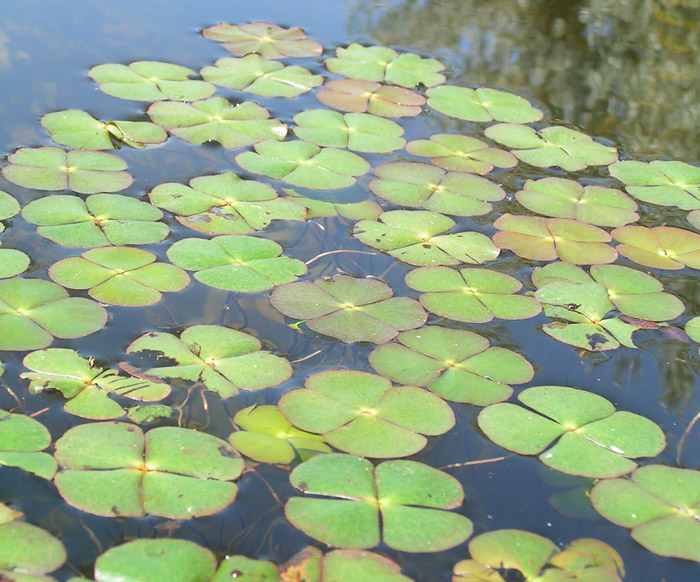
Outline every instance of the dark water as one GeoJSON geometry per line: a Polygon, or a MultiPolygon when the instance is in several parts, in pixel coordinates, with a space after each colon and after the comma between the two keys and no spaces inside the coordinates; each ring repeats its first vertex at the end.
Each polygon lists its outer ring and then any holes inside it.
{"type": "MultiPolygon", "coordinates": [[[[198,69],[228,54],[198,34],[201,28],[224,21],[234,23],[265,20],[284,26],[299,26],[328,49],[354,41],[387,45],[438,57],[448,66],[451,83],[502,88],[531,98],[557,118],[611,142],[632,159],[669,158],[695,163],[700,157],[699,125],[698,6],[693,2],[611,1],[445,0],[438,2],[212,0],[202,3],[147,0],[119,2],[25,0],[4,6],[0,19],[0,147],[6,155],[19,147],[51,144],[38,119],[50,111],[81,108],[102,119],[126,119],[141,115],[148,104],[115,99],[101,93],[85,73],[97,63],[163,60],[198,69]]],[[[84,514],[62,503],[51,484],[14,469],[0,469],[0,500],[24,510],[28,520],[63,538],[70,562],[55,575],[62,581],[76,574],[91,575],[94,558],[109,547],[135,537],[174,536],[207,545],[219,554],[234,553],[283,561],[310,541],[287,524],[269,485],[283,502],[292,492],[283,469],[262,466],[241,479],[238,501],[218,515],[174,525],[162,519],[106,519],[84,514]]],[[[640,349],[591,354],[547,339],[540,330],[544,316],[521,322],[470,326],[497,345],[522,352],[537,369],[532,385],[567,385],[591,390],[611,400],[616,407],[643,415],[662,426],[669,446],[655,461],[676,466],[677,442],[700,407],[697,344],[670,340],[642,330],[634,336],[640,349]]],[[[237,410],[254,403],[276,402],[282,392],[302,385],[305,375],[336,365],[367,371],[370,346],[347,346],[296,333],[267,307],[266,294],[240,296],[196,285],[149,308],[109,308],[113,318],[99,335],[68,342],[55,342],[52,347],[70,347],[112,366],[124,359],[125,346],[142,332],[156,328],[171,330],[201,323],[216,323],[254,332],[270,347],[294,361],[321,349],[321,354],[295,366],[295,377],[280,388],[223,401],[212,395],[197,395],[183,411],[182,423],[225,438],[231,431],[230,419],[237,410]]],[[[634,542],[626,531],[590,512],[586,519],[567,517],[550,503],[550,497],[572,488],[535,460],[513,455],[503,461],[448,469],[465,487],[466,501],[460,511],[475,522],[475,533],[502,528],[520,528],[546,536],[563,546],[577,537],[593,537],[608,542],[623,555],[630,581],[690,581],[700,578],[700,568],[691,562],[655,557],[634,542]]],[[[236,169],[232,153],[173,140],[149,153],[121,151],[136,181],[128,192],[138,196],[163,181],[186,182],[194,176],[236,169]]],[[[503,456],[503,451],[481,436],[476,425],[477,407],[457,404],[457,426],[413,458],[435,467],[503,456]]],[[[303,261],[340,244],[345,248],[367,250],[347,235],[352,223],[329,222],[324,234],[303,223],[276,223],[264,234],[283,245],[288,254],[303,261]]],[[[0,408],[17,407],[13,391],[28,414],[52,406],[39,417],[56,439],[80,420],[63,413],[59,397],[32,397],[17,379],[22,355],[4,354],[6,389],[0,390],[0,408]]],[[[340,255],[311,265],[309,280],[343,270],[357,276],[380,274],[401,295],[411,293],[402,282],[409,268],[383,256],[340,255]]],[[[27,249],[34,262],[32,276],[46,279],[46,267],[72,251],[48,244],[18,217],[6,222],[3,247],[27,249]]],[[[452,564],[468,556],[465,544],[451,551],[427,556],[388,552],[417,581],[449,580],[452,564]]],[[[688,270],[659,276],[667,289],[685,301],[687,317],[700,314],[697,276],[688,270]]],[[[403,122],[407,140],[461,127],[456,121],[429,115],[403,122]]],[[[295,99],[293,111],[283,100],[257,100],[285,123],[300,109],[318,106],[313,95],[295,99]]],[[[700,429],[690,433],[681,457],[683,467],[700,469],[700,429]]],[[[685,227],[684,213],[661,215],[645,208],[645,225],[665,223],[685,227]]],[[[0,187],[24,204],[41,195],[0,180],[0,187]]],[[[173,240],[194,234],[173,222],[170,240],[147,248],[162,255],[173,240]]],[[[513,274],[527,274],[536,264],[510,258],[500,267],[513,274]]],[[[529,174],[522,170],[503,178],[510,194],[529,174]]],[[[491,235],[490,222],[476,220],[463,225],[491,235]]],[[[358,188],[342,193],[363,199],[367,176],[358,188]]],[[[317,73],[325,71],[319,62],[305,65],[317,73]]]]}

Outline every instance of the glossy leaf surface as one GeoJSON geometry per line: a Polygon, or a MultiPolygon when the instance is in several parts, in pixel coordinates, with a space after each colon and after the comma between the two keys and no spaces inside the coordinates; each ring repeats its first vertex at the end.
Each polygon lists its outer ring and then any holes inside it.
{"type": "Polygon", "coordinates": [[[0,576],[8,581],[30,582],[48,580],[41,575],[52,572],[63,565],[67,557],[63,544],[55,537],[46,531],[28,523],[14,520],[0,524],[0,576]]]}
{"type": "Polygon", "coordinates": [[[385,85],[376,82],[359,80],[343,79],[328,81],[323,88],[317,94],[318,100],[325,105],[341,111],[356,113],[366,112],[375,115],[394,118],[405,117],[414,117],[420,114],[425,103],[425,98],[412,90],[404,88],[385,85]]]}
{"type": "Polygon", "coordinates": [[[261,21],[237,25],[223,23],[208,27],[201,32],[204,37],[223,43],[225,49],[238,56],[256,53],[267,59],[278,59],[288,57],[306,57],[319,56],[324,48],[317,42],[307,38],[305,34],[298,27],[284,28],[270,23],[261,21]]]}
{"type": "Polygon", "coordinates": [[[275,289],[271,296],[272,306],[286,316],[303,320],[311,330],[347,342],[366,341],[379,344],[392,340],[401,331],[420,327],[426,320],[427,314],[415,300],[404,297],[392,297],[393,292],[389,286],[379,280],[368,278],[362,279],[344,275],[307,282],[292,283],[275,289]]]}
{"type": "Polygon", "coordinates": [[[449,116],[464,120],[481,122],[498,121],[510,123],[528,123],[536,121],[542,118],[542,112],[536,109],[526,100],[514,94],[489,88],[472,89],[463,87],[447,86],[432,88],[427,91],[428,105],[433,109],[449,116]]]}
{"type": "Polygon", "coordinates": [[[0,466],[17,467],[36,475],[45,479],[51,479],[56,471],[56,462],[49,454],[41,452],[51,444],[51,437],[47,429],[37,420],[21,414],[15,414],[0,410],[0,466]]]}
{"type": "Polygon", "coordinates": [[[700,209],[700,168],[678,161],[665,161],[657,160],[647,163],[631,160],[627,160],[610,165],[609,171],[612,175],[627,185],[626,190],[634,197],[645,202],[667,206],[675,206],[684,210],[700,209]]]}
{"type": "Polygon", "coordinates": [[[680,270],[686,266],[696,269],[700,269],[700,235],[680,228],[661,226],[650,228],[639,226],[626,226],[615,229],[612,233],[613,238],[620,243],[617,247],[619,254],[639,264],[654,268],[668,270],[680,270]]]}

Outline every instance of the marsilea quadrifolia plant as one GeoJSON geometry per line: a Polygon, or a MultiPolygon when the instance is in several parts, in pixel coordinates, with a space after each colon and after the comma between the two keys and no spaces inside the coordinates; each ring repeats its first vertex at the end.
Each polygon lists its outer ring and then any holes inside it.
{"type": "MultiPolygon", "coordinates": [[[[547,121],[540,107],[500,89],[450,86],[439,61],[385,47],[350,44],[323,60],[323,48],[300,30],[257,22],[211,26],[202,33],[233,54],[197,70],[162,62],[98,65],[87,73],[106,95],[151,103],[141,120],[102,121],[81,110],[49,112],[40,121],[57,145],[21,148],[7,157],[2,173],[10,183],[33,191],[32,202],[22,203],[26,192],[0,193],[0,218],[35,224],[38,241],[63,247],[63,257],[43,271],[32,249],[0,249],[0,347],[36,398],[61,398],[66,412],[84,420],[52,437],[39,420],[13,411],[0,411],[0,463],[52,481],[59,495],[77,510],[105,517],[157,517],[181,521],[215,514],[236,501],[238,476],[265,462],[289,471],[284,512],[287,521],[330,551],[309,547],[283,566],[234,555],[218,563],[211,551],[188,540],[142,538],[107,549],[94,564],[94,580],[221,581],[243,576],[246,580],[396,582],[411,580],[387,557],[366,551],[379,546],[405,552],[439,552],[465,543],[473,529],[461,482],[446,472],[410,458],[462,421],[457,406],[482,407],[477,424],[490,440],[514,454],[534,456],[558,472],[598,479],[590,495],[595,509],[657,555],[700,561],[700,471],[652,464],[667,440],[658,425],[579,386],[538,386],[534,367],[520,354],[482,335],[492,321],[540,317],[542,342],[563,342],[583,351],[633,349],[637,330],[669,327],[686,309],[680,299],[664,291],[663,270],[700,269],[700,169],[680,162],[618,160],[617,150],[569,127],[547,121]],[[274,349],[275,338],[215,317],[193,326],[190,313],[173,313],[173,327],[142,330],[116,349],[121,370],[53,341],[93,335],[97,343],[109,316],[157,303],[191,285],[252,305],[324,345],[358,342],[375,349],[354,369],[318,365],[313,373],[296,376],[297,367],[274,349]],[[220,172],[135,192],[120,148],[150,149],[175,139],[221,147],[227,164],[220,172]],[[235,430],[227,435],[185,423],[187,398],[197,389],[226,404],[235,430]],[[339,232],[340,246],[325,236],[316,256],[304,261],[293,244],[279,244],[265,236],[272,225],[316,236],[322,231],[339,232]],[[686,228],[639,221],[646,204],[691,210],[686,228]],[[344,252],[383,258],[383,273],[343,270],[333,261],[344,252]],[[442,131],[406,142],[405,131],[420,113],[442,122],[442,131]],[[313,103],[281,122],[275,107],[313,103]],[[534,176],[526,181],[509,179],[518,169],[534,176]],[[514,396],[512,386],[532,381],[536,384],[514,396]],[[267,391],[262,399],[245,398],[254,391],[267,391]]],[[[454,581],[503,581],[500,571],[517,569],[526,580],[616,581],[625,576],[621,557],[609,545],[593,539],[565,540],[566,546],[526,531],[483,529],[454,568],[454,581]]],[[[47,580],[67,559],[61,542],[0,504],[0,576],[4,580],[47,580]]],[[[692,319],[687,335],[700,340],[700,323],[692,319]]]]}

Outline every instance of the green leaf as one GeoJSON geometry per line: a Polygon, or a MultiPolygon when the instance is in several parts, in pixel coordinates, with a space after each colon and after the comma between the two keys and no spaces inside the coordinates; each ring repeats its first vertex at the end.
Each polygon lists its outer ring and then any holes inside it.
{"type": "Polygon", "coordinates": [[[86,359],[80,357],[76,351],[55,348],[32,352],[24,358],[23,365],[33,371],[19,376],[30,381],[29,387],[31,392],[38,393],[48,390],[59,391],[69,401],[65,407],[66,411],[82,417],[99,420],[113,419],[121,416],[126,412],[121,406],[109,398],[108,394],[114,394],[138,401],[158,402],[170,394],[170,388],[167,384],[136,378],[120,376],[117,371],[96,366],[86,359]]]}
{"type": "Polygon", "coordinates": [[[700,209],[700,168],[678,161],[653,161],[649,163],[628,160],[612,164],[609,169],[610,174],[627,185],[626,190],[634,197],[644,202],[666,206],[673,206],[686,210],[700,209]]]}
{"type": "Polygon", "coordinates": [[[218,175],[197,177],[190,180],[189,187],[175,183],[165,183],[157,186],[148,194],[152,204],[176,214],[178,222],[193,229],[210,234],[247,234],[267,228],[273,220],[304,220],[306,212],[302,206],[284,198],[280,199],[273,188],[266,184],[257,181],[243,180],[234,172],[226,172],[218,175]]]}
{"type": "Polygon", "coordinates": [[[465,232],[437,236],[450,230],[455,224],[453,220],[435,212],[396,210],[382,213],[378,218],[381,222],[370,220],[363,220],[356,223],[354,229],[354,236],[369,246],[379,249],[404,262],[418,266],[441,265],[457,265],[461,263],[479,264],[496,259],[500,251],[486,235],[476,232],[465,232]]]}
{"type": "MultiPolygon", "coordinates": [[[[20,205],[14,197],[3,191],[0,191],[0,221],[15,216],[20,210],[20,205]]],[[[2,232],[3,228],[0,224],[0,232],[2,232]]]]}
{"type": "Polygon", "coordinates": [[[316,95],[319,101],[325,105],[341,111],[356,113],[366,112],[373,115],[396,118],[403,117],[413,117],[419,115],[425,102],[425,98],[409,89],[384,85],[376,82],[359,80],[343,79],[327,81],[323,89],[318,91],[316,95]]]}
{"type": "Polygon", "coordinates": [[[321,55],[323,48],[319,43],[310,39],[298,28],[285,28],[266,22],[254,22],[237,25],[222,23],[207,28],[202,31],[203,37],[223,43],[223,47],[237,56],[242,56],[252,53],[257,53],[268,59],[278,59],[288,57],[309,57],[321,55]]]}
{"type": "Polygon", "coordinates": [[[143,149],[146,145],[164,143],[167,138],[167,133],[160,127],[154,124],[146,122],[120,121],[103,122],[96,119],[86,112],[81,110],[65,110],[44,115],[41,119],[41,124],[49,133],[53,141],[73,149],[104,150],[117,148],[112,139],[129,146],[143,149]]]}
{"type": "Polygon", "coordinates": [[[691,470],[657,465],[648,465],[633,472],[630,479],[625,478],[601,481],[592,489],[591,498],[594,507],[602,516],[616,524],[631,529],[632,538],[647,549],[659,555],[675,557],[700,562],[700,472],[691,470]]]}
{"type": "Polygon", "coordinates": [[[494,223],[494,227],[501,231],[493,235],[493,241],[499,248],[511,250],[519,256],[527,259],[551,261],[558,258],[574,264],[597,264],[613,262],[617,257],[617,251],[607,244],[611,239],[610,235],[602,229],[578,220],[561,218],[548,218],[503,214],[494,223]]]}
{"type": "Polygon", "coordinates": [[[241,58],[223,58],[216,61],[214,66],[204,67],[200,72],[201,76],[207,81],[219,86],[250,93],[263,97],[278,97],[293,98],[323,84],[323,78],[319,75],[312,75],[309,70],[299,66],[285,66],[278,62],[269,60],[258,54],[249,54],[241,58]]]}
{"type": "Polygon", "coordinates": [[[496,148],[492,148],[485,142],[471,137],[453,134],[433,134],[429,140],[420,139],[409,142],[406,146],[406,151],[417,156],[431,158],[430,162],[434,165],[449,171],[461,171],[484,175],[489,173],[494,167],[503,168],[511,168],[517,164],[517,158],[508,152],[496,148]]]}
{"type": "Polygon", "coordinates": [[[157,582],[165,580],[173,582],[205,582],[211,579],[216,569],[216,560],[211,551],[190,541],[175,539],[138,539],[111,548],[99,556],[95,564],[95,582],[112,582],[116,580],[138,580],[144,582],[157,582]]]}
{"type": "Polygon", "coordinates": [[[638,220],[637,207],[635,202],[618,190],[592,185],[584,186],[572,180],[551,177],[538,180],[527,180],[522,190],[516,192],[515,196],[522,205],[532,211],[549,217],[575,219],[587,223],[599,226],[618,227],[638,220]]]}
{"type": "Polygon", "coordinates": [[[188,68],[178,65],[168,63],[152,61],[137,61],[128,65],[118,64],[106,64],[95,66],[88,72],[88,76],[98,83],[101,90],[110,95],[118,98],[141,101],[156,101],[160,100],[183,101],[192,101],[208,97],[215,92],[215,87],[209,83],[203,81],[188,79],[196,72],[188,68]]]}
{"type": "Polygon", "coordinates": [[[18,467],[46,479],[51,479],[56,471],[56,464],[51,456],[41,451],[49,446],[51,442],[51,437],[47,429],[40,423],[34,419],[20,414],[13,414],[0,409],[0,465],[18,467]]]}
{"type": "Polygon", "coordinates": [[[340,47],[336,49],[336,58],[329,58],[324,62],[329,72],[339,74],[351,79],[379,82],[385,82],[407,88],[411,88],[419,84],[430,87],[444,83],[446,77],[438,72],[445,67],[435,59],[427,59],[411,53],[398,53],[392,49],[386,47],[376,46],[365,47],[357,43],[352,43],[346,48],[340,47]]]}
{"type": "Polygon", "coordinates": [[[404,132],[403,128],[393,121],[365,113],[350,113],[343,115],[337,112],[324,109],[315,109],[302,112],[294,116],[293,120],[297,126],[293,128],[294,133],[301,139],[323,147],[345,148],[355,151],[365,152],[386,153],[402,148],[405,144],[405,140],[401,137],[404,132]]]}
{"type": "Polygon", "coordinates": [[[493,120],[511,123],[528,123],[536,121],[542,118],[542,112],[536,109],[526,100],[514,94],[487,88],[470,89],[465,87],[451,86],[445,86],[434,88],[427,90],[428,105],[433,109],[451,117],[471,121],[488,122],[493,120]]]}
{"type": "Polygon", "coordinates": [[[538,167],[561,167],[564,171],[573,172],[582,170],[589,166],[608,165],[617,161],[617,150],[594,141],[590,136],[562,126],[546,127],[538,131],[528,126],[504,123],[490,126],[484,132],[487,137],[501,144],[514,149],[513,154],[521,160],[538,167]]]}
{"type": "Polygon", "coordinates": [[[198,101],[191,104],[171,101],[159,101],[150,106],[147,112],[153,121],[189,143],[196,144],[215,141],[225,148],[232,149],[239,148],[267,140],[282,140],[286,135],[288,127],[276,119],[269,119],[269,111],[254,102],[243,102],[234,106],[227,100],[221,97],[214,97],[198,101]]]}
{"type": "Polygon", "coordinates": [[[2,173],[8,181],[26,188],[53,191],[68,189],[78,193],[85,194],[120,191],[132,184],[132,177],[124,171],[127,167],[126,163],[114,155],[102,152],[81,150],[67,151],[57,147],[48,146],[36,148],[21,148],[7,158],[9,163],[2,168],[2,173]]]}
{"type": "Polygon", "coordinates": [[[375,220],[382,212],[382,208],[373,201],[367,200],[354,203],[346,203],[338,202],[334,203],[310,198],[302,195],[292,189],[283,188],[283,192],[297,203],[303,205],[307,210],[306,218],[323,217],[341,217],[353,221],[366,219],[369,220],[375,220]]]}
{"type": "Polygon", "coordinates": [[[151,205],[127,196],[111,194],[94,194],[83,200],[75,196],[59,195],[47,196],[36,200],[25,206],[22,212],[23,218],[29,222],[38,225],[38,233],[46,238],[64,246],[73,247],[91,247],[152,244],[164,240],[170,232],[167,225],[158,221],[162,218],[162,213],[151,205]]]}
{"type": "Polygon", "coordinates": [[[179,337],[163,332],[149,332],[133,341],[127,349],[127,353],[146,351],[158,352],[164,357],[175,361],[177,365],[153,367],[145,371],[147,375],[165,378],[178,378],[203,383],[208,389],[217,393],[223,398],[234,396],[241,390],[259,390],[281,384],[291,377],[291,367],[285,359],[261,350],[261,342],[247,334],[223,327],[211,325],[190,326],[179,337]]]}
{"type": "Polygon", "coordinates": [[[195,271],[194,278],[198,281],[212,287],[231,291],[251,293],[263,291],[285,283],[294,281],[306,272],[306,265],[298,260],[280,256],[283,248],[271,240],[245,236],[228,235],[216,237],[210,240],[195,238],[183,239],[173,244],[167,251],[168,258],[175,264],[187,270],[195,271]]]}
{"type": "Polygon", "coordinates": [[[537,454],[546,465],[564,473],[595,478],[615,477],[634,470],[636,463],[630,459],[656,456],[665,446],[665,436],[658,426],[644,417],[627,412],[616,412],[610,402],[593,393],[561,386],[542,386],[524,390],[517,398],[532,410],[512,404],[499,403],[486,408],[478,415],[479,426],[489,438],[502,447],[520,454],[531,455],[537,454]],[[533,409],[545,416],[533,414],[533,409]]]}
{"type": "Polygon", "coordinates": [[[615,229],[612,233],[613,238],[620,243],[617,247],[619,254],[639,264],[653,268],[668,270],[680,270],[686,266],[696,269],[700,269],[700,235],[680,228],[661,226],[650,228],[639,226],[626,226],[615,229]]]}
{"type": "Polygon", "coordinates": [[[247,407],[237,412],[233,420],[241,429],[231,434],[228,439],[234,447],[243,454],[260,462],[272,464],[289,464],[295,459],[297,452],[303,460],[315,454],[332,451],[325,443],[323,436],[300,430],[294,427],[282,414],[277,406],[271,405],[247,407]]]}
{"type": "Polygon", "coordinates": [[[521,283],[508,275],[494,271],[477,268],[465,268],[460,271],[439,267],[423,267],[410,271],[406,277],[406,285],[422,293],[420,300],[421,304],[432,313],[455,320],[474,323],[486,323],[497,317],[503,319],[525,319],[537,315],[542,310],[539,302],[531,296],[515,295],[522,287],[521,283]]]}
{"type": "Polygon", "coordinates": [[[325,496],[323,498],[291,497],[285,507],[286,518],[305,533],[326,544],[346,548],[369,548],[378,544],[381,536],[387,545],[396,550],[412,552],[433,552],[451,548],[463,542],[472,532],[472,523],[462,515],[441,511],[459,507],[463,500],[463,490],[458,481],[447,474],[425,465],[411,461],[386,461],[375,468],[366,459],[342,454],[328,454],[315,457],[297,467],[290,476],[291,485],[308,494],[325,496]]]}
{"type": "Polygon", "coordinates": [[[244,170],[286,182],[295,186],[321,190],[344,188],[356,183],[355,177],[365,174],[370,168],[369,164],[360,156],[347,151],[333,148],[322,148],[310,143],[299,141],[279,142],[267,141],[255,145],[255,152],[244,152],[236,156],[236,161],[244,170]]]}
{"type": "MultiPolygon", "coordinates": [[[[0,524],[0,575],[7,580],[25,580],[25,578],[15,578],[14,574],[23,575],[40,575],[52,572],[63,565],[67,557],[63,544],[55,537],[44,530],[27,523],[16,521],[0,524]]],[[[27,578],[28,582],[33,578],[27,578]]]]}
{"type": "Polygon", "coordinates": [[[215,513],[232,503],[238,489],[232,481],[240,475],[244,465],[234,449],[225,441],[199,431],[170,427],[155,428],[144,435],[140,428],[132,424],[113,422],[103,422],[80,425],[68,430],[56,443],[55,457],[63,469],[55,476],[55,482],[61,496],[70,504],[86,512],[104,516],[141,516],[148,514],[175,519],[186,519],[215,513]]]}
{"type": "Polygon", "coordinates": [[[378,178],[371,181],[369,185],[374,194],[392,203],[415,208],[422,207],[431,211],[460,216],[473,216],[487,214],[492,210],[491,202],[502,200],[505,196],[504,190],[496,184],[484,178],[467,173],[449,172],[428,164],[408,162],[392,162],[375,168],[374,173],[378,178]]]}
{"type": "Polygon", "coordinates": [[[389,286],[379,280],[370,278],[362,279],[344,275],[308,282],[292,283],[276,288],[270,297],[273,307],[288,317],[306,320],[306,325],[313,331],[347,342],[367,341],[379,344],[392,340],[401,331],[417,328],[424,324],[427,316],[425,312],[415,300],[403,297],[392,297],[393,292],[389,286]]]}
{"type": "Polygon", "coordinates": [[[44,280],[14,278],[0,281],[0,350],[28,350],[44,348],[51,344],[54,336],[65,339],[72,339],[85,336],[97,331],[104,326],[107,318],[107,312],[96,302],[82,298],[70,298],[64,288],[44,280]]]}
{"type": "Polygon", "coordinates": [[[162,297],[161,292],[172,292],[182,290],[189,282],[189,276],[178,267],[165,263],[156,263],[156,255],[143,250],[126,247],[104,247],[86,251],[79,257],[70,257],[59,261],[50,267],[49,276],[58,283],[73,289],[87,289],[91,297],[102,302],[115,305],[134,306],[150,305],[159,302],[162,297]]]}
{"type": "Polygon", "coordinates": [[[428,326],[415,331],[404,331],[397,336],[396,342],[377,347],[369,356],[370,365],[380,374],[400,384],[426,386],[432,391],[449,400],[483,406],[507,399],[513,393],[509,384],[518,384],[530,381],[534,374],[532,367],[523,357],[509,350],[497,347],[489,347],[489,341],[481,336],[467,331],[433,326],[428,326]]]}
{"type": "Polygon", "coordinates": [[[25,271],[29,267],[30,259],[26,254],[21,251],[13,249],[0,249],[0,279],[13,277],[25,271]]]}
{"type": "Polygon", "coordinates": [[[322,434],[327,442],[339,450],[361,456],[377,458],[395,458],[415,454],[428,443],[422,435],[438,435],[446,432],[455,424],[454,416],[449,406],[440,398],[424,390],[410,386],[393,386],[388,379],[363,372],[338,370],[319,372],[309,377],[305,383],[305,388],[293,390],[284,394],[279,403],[280,410],[289,421],[302,430],[322,434]]]}

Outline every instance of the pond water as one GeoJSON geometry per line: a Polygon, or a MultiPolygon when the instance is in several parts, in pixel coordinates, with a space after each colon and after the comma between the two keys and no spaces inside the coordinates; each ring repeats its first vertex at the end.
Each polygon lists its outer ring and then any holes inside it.
{"type": "MultiPolygon", "coordinates": [[[[86,73],[97,64],[148,60],[175,63],[197,70],[229,54],[215,42],[201,38],[201,29],[222,22],[266,21],[285,27],[298,26],[326,48],[323,58],[294,60],[315,74],[327,74],[322,63],[336,48],[350,43],[379,44],[441,60],[450,85],[497,88],[524,96],[545,112],[544,124],[577,128],[618,149],[621,160],[673,159],[693,164],[700,160],[700,97],[697,5],[690,0],[658,1],[457,0],[425,1],[336,0],[292,2],[269,0],[208,1],[194,8],[192,2],[122,0],[118,6],[86,0],[63,3],[26,0],[5,7],[0,17],[0,81],[4,88],[0,109],[2,150],[7,156],[19,148],[54,145],[38,119],[54,110],[83,109],[98,119],[144,119],[149,103],[116,99],[102,93],[86,73]]],[[[531,457],[515,455],[492,443],[476,424],[481,407],[451,402],[457,425],[409,459],[448,471],[464,486],[465,503],[456,511],[473,521],[475,534],[507,527],[549,536],[560,548],[577,538],[592,537],[610,544],[624,559],[628,580],[689,581],[698,579],[700,570],[695,562],[655,556],[634,541],[627,530],[599,517],[585,496],[592,480],[570,480],[531,457]]],[[[108,325],[98,333],[74,340],[56,340],[50,347],[70,348],[104,366],[145,365],[143,359],[125,352],[130,343],[148,331],[179,332],[192,325],[217,324],[254,334],[269,349],[293,363],[294,376],[280,386],[225,399],[175,380],[169,402],[175,414],[147,425],[190,427],[227,439],[235,412],[254,404],[273,404],[315,372],[337,367],[372,372],[367,358],[375,346],[367,342],[345,344],[308,331],[302,333],[270,307],[269,293],[232,293],[194,282],[150,307],[108,307],[108,325]]],[[[432,315],[427,323],[478,332],[494,345],[521,353],[535,367],[534,379],[515,388],[550,385],[584,388],[608,399],[616,408],[642,415],[659,425],[666,436],[666,449],[647,462],[700,470],[700,424],[685,432],[700,409],[698,344],[681,336],[644,328],[634,334],[635,348],[593,352],[552,340],[541,329],[552,320],[543,314],[525,320],[467,324],[432,315]]],[[[52,483],[15,468],[0,467],[0,501],[24,513],[27,521],[61,538],[68,552],[68,563],[52,574],[58,581],[91,574],[95,558],[109,548],[136,538],[170,537],[190,540],[210,548],[220,557],[231,553],[282,563],[313,540],[287,523],[281,502],[297,493],[288,482],[289,469],[262,464],[240,477],[237,501],[216,515],[189,520],[97,517],[65,504],[52,483]]],[[[419,297],[403,280],[412,267],[373,250],[351,236],[354,220],[316,219],[308,222],[276,221],[263,232],[294,258],[309,263],[305,282],[341,273],[387,281],[397,296],[419,297]],[[352,252],[315,257],[341,248],[352,252]]],[[[143,200],[154,187],[165,182],[187,183],[191,178],[232,170],[254,180],[261,176],[243,172],[233,159],[238,152],[213,145],[195,146],[173,137],[163,145],[143,151],[123,148],[116,154],[127,163],[135,182],[124,192],[143,200]]],[[[37,417],[49,430],[54,441],[84,420],[66,413],[59,393],[32,395],[20,375],[25,352],[0,352],[5,367],[0,392],[0,408],[37,417]]],[[[18,215],[3,222],[2,247],[23,250],[33,259],[26,277],[49,280],[48,267],[83,250],[51,244],[18,215]]],[[[567,174],[522,164],[494,174],[508,196],[486,217],[456,218],[460,230],[494,235],[493,218],[506,213],[524,214],[512,195],[528,180],[567,174]]],[[[444,552],[417,555],[380,546],[415,581],[449,581],[453,564],[468,557],[466,543],[444,552]]],[[[679,329],[700,311],[697,270],[667,271],[642,267],[685,303],[685,313],[670,324],[679,329]]],[[[400,119],[407,142],[437,133],[476,133],[475,124],[429,111],[421,117],[400,119]]],[[[289,101],[223,91],[224,96],[254,100],[291,127],[293,114],[320,106],[312,91],[289,101]]],[[[663,225],[689,229],[685,211],[640,202],[640,224],[649,227],[663,225]]],[[[353,187],[322,193],[299,188],[307,197],[353,203],[370,198],[368,173],[353,187]]],[[[497,268],[530,285],[531,271],[540,264],[503,250],[497,268]]],[[[173,241],[202,236],[165,215],[172,232],[166,241],[145,246],[162,258],[173,241]]],[[[25,206],[47,194],[0,179],[0,188],[25,206]]],[[[581,174],[586,183],[621,188],[602,170],[588,169],[581,174]]],[[[402,152],[364,155],[373,166],[402,159],[402,152]]],[[[279,191],[286,184],[269,180],[279,191]]]]}

